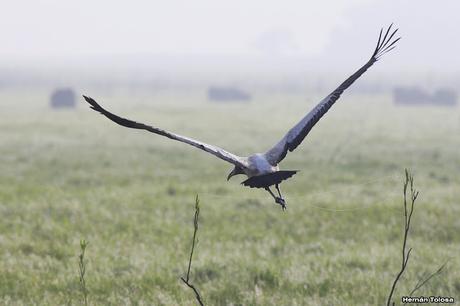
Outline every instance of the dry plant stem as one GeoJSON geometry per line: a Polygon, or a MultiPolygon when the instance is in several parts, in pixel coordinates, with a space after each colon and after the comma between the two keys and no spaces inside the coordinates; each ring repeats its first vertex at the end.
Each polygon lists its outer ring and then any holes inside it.
{"type": "Polygon", "coordinates": [[[81,252],[79,256],[78,255],[79,263],[79,278],[80,286],[83,296],[84,305],[87,306],[88,304],[88,290],[87,290],[85,277],[86,271],[85,252],[88,245],[88,241],[82,240],[80,242],[80,246],[81,252]]]}
{"type": "Polygon", "coordinates": [[[189,287],[194,291],[195,295],[195,297],[197,301],[199,304],[199,305],[203,306],[204,305],[202,301],[202,299],[198,291],[192,284],[187,281],[182,277],[181,276],[181,280],[189,287]]]}
{"type": "Polygon", "coordinates": [[[190,273],[192,261],[195,245],[197,240],[198,222],[199,214],[200,210],[199,205],[199,199],[197,194],[195,204],[194,226],[194,232],[192,241],[192,245],[190,254],[188,266],[186,278],[182,277],[181,278],[182,281],[190,288],[194,291],[197,302],[202,306],[204,305],[202,301],[202,299],[198,291],[194,286],[194,285],[189,282],[190,273]]]}
{"type": "MultiPolygon", "coordinates": [[[[404,195],[404,218],[405,222],[403,243],[402,252],[402,261],[401,268],[394,281],[392,285],[391,290],[388,296],[387,302],[386,306],[390,306],[391,300],[397,284],[400,278],[406,269],[412,248],[410,248],[406,253],[407,240],[410,227],[411,220],[414,209],[414,204],[418,196],[419,192],[414,189],[413,184],[413,177],[407,169],[405,169],[405,179],[403,191],[404,195]],[[408,210],[407,199],[407,189],[408,185],[410,188],[410,207],[408,210]]],[[[395,304],[393,301],[393,305],[395,304]]]]}
{"type": "Polygon", "coordinates": [[[438,270],[433,273],[423,280],[422,280],[423,278],[420,279],[414,288],[410,293],[409,295],[412,296],[415,292],[416,291],[422,287],[432,278],[440,274],[445,267],[448,261],[445,262],[445,263],[438,268],[438,270]]]}

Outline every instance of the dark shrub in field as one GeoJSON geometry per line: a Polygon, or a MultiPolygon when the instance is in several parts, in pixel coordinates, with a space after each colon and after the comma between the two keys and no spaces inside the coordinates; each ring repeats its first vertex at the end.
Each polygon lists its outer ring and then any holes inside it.
{"type": "Polygon", "coordinates": [[[246,92],[234,87],[221,87],[211,86],[208,90],[208,99],[212,101],[221,102],[231,102],[238,101],[243,102],[248,101],[251,99],[251,95],[246,92]]]}
{"type": "Polygon", "coordinates": [[[51,94],[50,103],[50,104],[53,109],[68,108],[75,108],[76,104],[75,99],[75,94],[73,90],[69,88],[60,88],[62,89],[57,89],[51,94]]]}

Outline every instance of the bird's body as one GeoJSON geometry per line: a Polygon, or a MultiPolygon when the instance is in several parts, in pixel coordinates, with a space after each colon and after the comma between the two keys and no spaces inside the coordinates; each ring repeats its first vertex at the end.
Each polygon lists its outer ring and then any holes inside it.
{"type": "Polygon", "coordinates": [[[286,205],[278,185],[283,181],[293,176],[298,171],[294,170],[279,170],[279,163],[286,157],[287,153],[293,151],[304,139],[313,127],[332,106],[339,98],[342,93],[384,54],[393,49],[395,44],[400,38],[392,40],[397,30],[393,31],[389,36],[391,25],[382,38],[383,30],[381,30],[376,47],[370,59],[358,70],[321,101],[303,118],[279,141],[269,150],[264,153],[258,153],[245,157],[241,157],[216,146],[211,145],[155,127],[120,117],[102,108],[96,101],[91,98],[84,96],[85,100],[91,105],[91,108],[99,112],[111,120],[118,124],[129,128],[142,129],[178,141],[188,144],[214,155],[219,158],[234,165],[233,170],[228,174],[227,181],[234,175],[243,174],[249,178],[241,184],[253,188],[263,188],[271,194],[277,203],[285,209],[286,205]],[[274,195],[270,188],[274,184],[279,196],[274,195]]]}
{"type": "Polygon", "coordinates": [[[246,169],[243,170],[248,177],[250,178],[250,177],[273,173],[279,170],[279,166],[277,164],[275,165],[270,164],[264,153],[257,153],[247,157],[247,161],[248,165],[246,169]]]}

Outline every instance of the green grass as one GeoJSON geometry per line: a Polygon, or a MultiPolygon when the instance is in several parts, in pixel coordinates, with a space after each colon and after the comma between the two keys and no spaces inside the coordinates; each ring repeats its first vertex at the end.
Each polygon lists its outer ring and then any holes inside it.
{"type": "MultiPolygon", "coordinates": [[[[0,305],[82,305],[78,266],[81,238],[91,242],[85,253],[89,305],[195,305],[193,293],[179,280],[186,272],[189,254],[195,195],[199,194],[201,202],[199,241],[194,254],[191,277],[208,305],[383,305],[399,266],[403,225],[402,186],[405,166],[413,170],[416,188],[420,191],[408,244],[414,249],[407,269],[395,293],[396,301],[414,287],[422,273],[435,271],[446,259],[452,259],[443,273],[431,281],[417,294],[460,297],[460,275],[458,255],[460,251],[460,153],[460,110],[449,108],[406,108],[393,106],[387,97],[345,95],[312,131],[304,143],[282,163],[282,169],[301,169],[296,176],[282,185],[289,209],[284,213],[265,191],[244,188],[238,184],[244,177],[235,177],[227,184],[226,178],[231,166],[197,150],[161,137],[119,127],[82,105],[75,111],[52,112],[46,109],[46,97],[40,93],[20,94],[8,92],[0,94],[0,270],[0,305]]],[[[239,154],[267,150],[320,98],[291,95],[258,96],[250,105],[218,105],[207,102],[202,94],[161,95],[129,98],[120,96],[96,97],[104,106],[132,118],[218,145],[239,154]]]]}

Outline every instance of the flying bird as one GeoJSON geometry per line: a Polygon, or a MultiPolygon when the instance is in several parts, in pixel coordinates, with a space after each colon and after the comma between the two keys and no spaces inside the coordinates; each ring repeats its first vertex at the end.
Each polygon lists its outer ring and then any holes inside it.
{"type": "Polygon", "coordinates": [[[283,181],[293,176],[298,171],[294,170],[279,170],[279,164],[286,156],[288,152],[291,152],[297,148],[315,125],[340,97],[343,92],[352,84],[369,68],[385,54],[396,47],[396,43],[401,37],[395,38],[398,29],[392,30],[391,24],[386,31],[380,30],[378,41],[370,59],[358,70],[341,84],[331,93],[321,101],[294,126],[286,133],[284,137],[265,153],[256,153],[247,157],[243,157],[229,152],[219,147],[212,145],[164,130],[160,128],[126,119],[118,116],[108,111],[101,106],[93,99],[87,96],[83,96],[93,110],[97,111],[109,119],[122,126],[130,128],[144,130],[176,140],[193,146],[211,154],[233,165],[232,171],[228,174],[227,181],[233,176],[243,174],[249,177],[241,184],[253,188],[264,188],[274,199],[277,204],[281,205],[282,209],[286,209],[286,202],[281,193],[279,185],[283,181]],[[274,185],[277,192],[276,196],[270,188],[274,185]]]}

